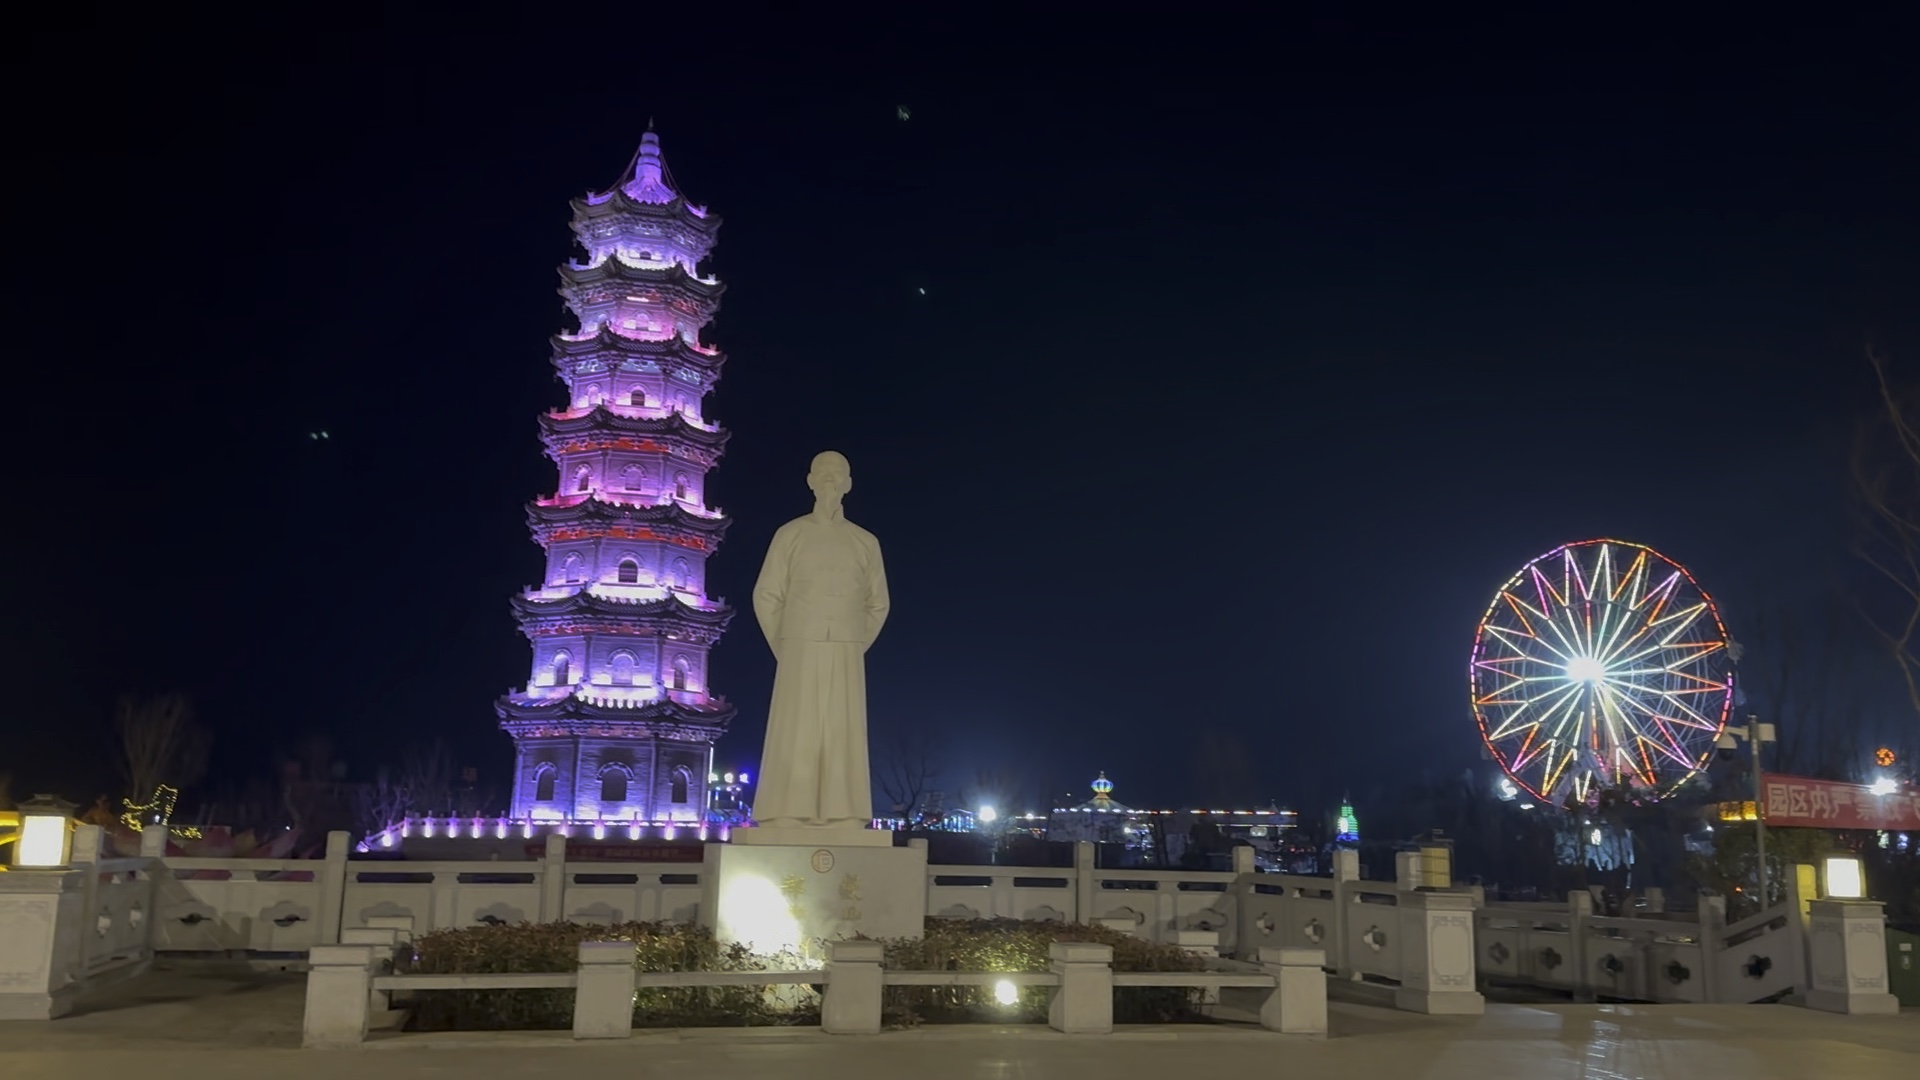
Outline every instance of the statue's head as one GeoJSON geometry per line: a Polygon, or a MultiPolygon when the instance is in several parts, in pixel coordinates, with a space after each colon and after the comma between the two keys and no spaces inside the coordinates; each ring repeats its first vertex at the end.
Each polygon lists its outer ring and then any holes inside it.
{"type": "Polygon", "coordinates": [[[846,457],[838,452],[829,450],[817,454],[812,461],[807,484],[817,497],[837,500],[851,490],[852,484],[850,465],[846,457]]]}

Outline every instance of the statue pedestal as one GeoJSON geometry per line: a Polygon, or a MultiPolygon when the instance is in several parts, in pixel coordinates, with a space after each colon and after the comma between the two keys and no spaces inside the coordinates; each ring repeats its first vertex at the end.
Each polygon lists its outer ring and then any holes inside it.
{"type": "Polygon", "coordinates": [[[761,846],[828,847],[871,847],[882,848],[894,846],[894,834],[890,831],[860,827],[756,826],[732,829],[729,842],[736,845],[761,846]]]}
{"type": "Polygon", "coordinates": [[[710,843],[705,847],[700,918],[722,942],[741,942],[762,956],[791,950],[810,960],[825,960],[825,943],[861,935],[872,938],[919,938],[927,915],[927,850],[923,841],[894,848],[891,833],[866,830],[835,832],[813,829],[778,830],[783,836],[759,828],[736,830],[732,843],[710,843]],[[748,833],[761,833],[753,842],[742,842],[748,833]],[[876,836],[886,841],[883,847],[867,838],[876,836]]]}

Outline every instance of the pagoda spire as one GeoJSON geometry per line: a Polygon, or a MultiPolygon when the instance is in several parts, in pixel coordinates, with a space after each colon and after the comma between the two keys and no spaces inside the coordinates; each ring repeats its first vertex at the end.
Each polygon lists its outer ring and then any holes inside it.
{"type": "Polygon", "coordinates": [[[622,184],[622,189],[628,197],[638,202],[657,204],[668,204],[679,196],[674,190],[661,153],[659,137],[654,130],[650,119],[648,128],[643,135],[629,178],[622,184]]]}

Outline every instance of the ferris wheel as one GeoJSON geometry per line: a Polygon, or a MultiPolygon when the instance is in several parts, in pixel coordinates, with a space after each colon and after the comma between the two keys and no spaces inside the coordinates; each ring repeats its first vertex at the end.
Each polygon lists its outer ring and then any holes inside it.
{"type": "Polygon", "coordinates": [[[1528,562],[1497,593],[1477,629],[1469,673],[1472,705],[1483,740],[1507,776],[1537,799],[1557,805],[1590,804],[1604,790],[1625,789],[1639,798],[1663,798],[1703,767],[1725,725],[1734,697],[1728,635],[1714,603],[1685,568],[1643,545],[1602,538],[1566,545],[1528,562]]]}

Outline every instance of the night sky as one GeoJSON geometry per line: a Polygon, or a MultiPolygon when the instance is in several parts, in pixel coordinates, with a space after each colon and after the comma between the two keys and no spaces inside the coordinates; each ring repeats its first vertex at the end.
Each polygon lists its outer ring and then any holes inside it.
{"type": "MultiPolygon", "coordinates": [[[[857,477],[847,513],[883,542],[896,607],[869,661],[874,738],[917,726],[939,733],[947,789],[1000,769],[1033,807],[1105,770],[1132,805],[1272,800],[1304,806],[1473,766],[1479,754],[1464,678],[1472,630],[1494,589],[1526,560],[1564,542],[1604,534],[1648,543],[1692,568],[1743,637],[1752,622],[1806,623],[1848,579],[1845,454],[1869,390],[1862,346],[1871,338],[1920,369],[1920,172],[1911,99],[1851,69],[1718,67],[1681,58],[1500,69],[1343,50],[1339,25],[1265,78],[1114,67],[1020,75],[804,77],[804,67],[737,60],[662,70],[395,25],[356,39],[289,37],[255,53],[39,37],[23,74],[48,80],[82,61],[113,104],[44,95],[14,135],[10,397],[4,754],[16,790],[107,791],[106,730],[117,693],[179,689],[218,733],[216,787],[261,773],[309,732],[328,732],[357,777],[436,737],[500,785],[511,755],[491,702],[529,669],[506,599],[542,572],[521,507],[556,483],[536,439],[535,414],[561,402],[546,339],[563,326],[554,267],[569,255],[568,198],[614,183],[652,117],[681,189],[726,219],[712,265],[729,292],[705,338],[730,356],[708,414],[735,433],[708,490],[736,523],[710,567],[711,590],[744,607],[771,531],[810,506],[805,465],[820,448],[846,452],[857,477]]],[[[773,662],[745,610],[714,656],[712,684],[741,708],[719,760],[753,767],[773,662]]]]}

